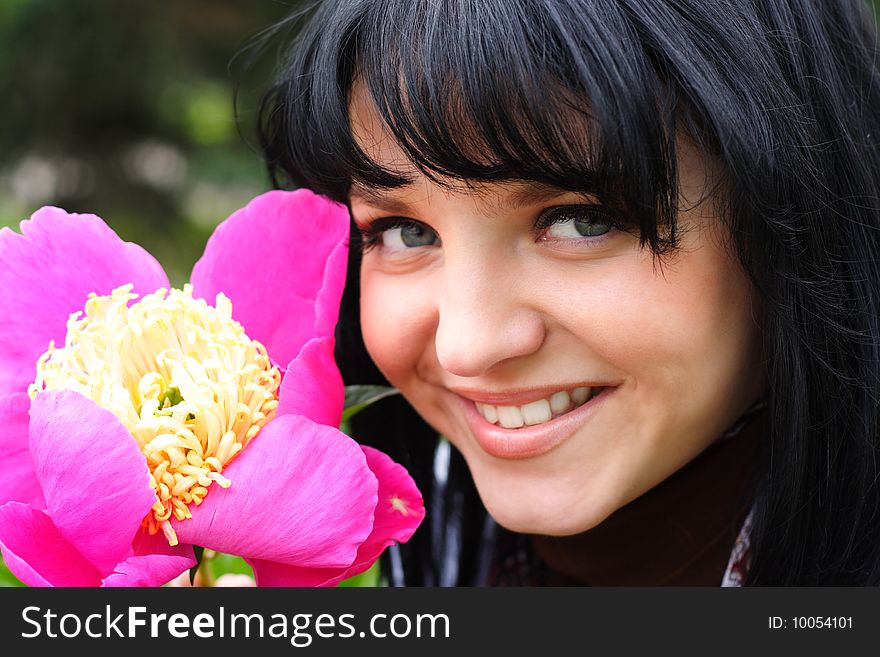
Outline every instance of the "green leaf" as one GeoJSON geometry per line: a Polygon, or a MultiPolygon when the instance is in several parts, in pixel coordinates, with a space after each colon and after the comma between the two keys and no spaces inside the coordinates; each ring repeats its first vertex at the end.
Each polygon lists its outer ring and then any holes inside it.
{"type": "Polygon", "coordinates": [[[195,579],[196,574],[200,567],[204,551],[203,546],[193,545],[196,562],[196,564],[189,570],[190,584],[193,584],[195,579]]]}
{"type": "Polygon", "coordinates": [[[22,587],[25,585],[17,579],[8,569],[0,558],[0,587],[22,587]]]}
{"type": "Polygon", "coordinates": [[[342,416],[342,421],[344,422],[361,410],[381,399],[395,394],[399,394],[399,390],[395,388],[386,386],[366,385],[354,385],[345,387],[345,399],[344,410],[342,416]]]}
{"type": "Polygon", "coordinates": [[[216,553],[216,555],[211,561],[209,566],[215,579],[225,574],[245,574],[253,577],[253,571],[249,564],[241,557],[222,553],[216,553]]]}

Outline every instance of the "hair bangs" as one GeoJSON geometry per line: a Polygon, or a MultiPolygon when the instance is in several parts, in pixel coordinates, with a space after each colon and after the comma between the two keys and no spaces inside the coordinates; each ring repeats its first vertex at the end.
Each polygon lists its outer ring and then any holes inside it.
{"type": "Polygon", "coordinates": [[[595,195],[613,211],[622,228],[633,230],[657,255],[676,248],[677,182],[675,148],[675,96],[660,78],[645,53],[623,61],[614,53],[644,50],[623,12],[614,3],[594,2],[589,10],[564,1],[550,5],[522,1],[515,10],[502,0],[402,3],[377,1],[345,3],[324,3],[299,36],[300,43],[273,96],[263,108],[263,143],[275,176],[282,172],[286,183],[306,186],[345,203],[352,184],[390,189],[410,182],[405,172],[388,169],[372,159],[354,137],[349,119],[353,91],[365,91],[387,128],[414,168],[442,186],[522,179],[595,195]]]}

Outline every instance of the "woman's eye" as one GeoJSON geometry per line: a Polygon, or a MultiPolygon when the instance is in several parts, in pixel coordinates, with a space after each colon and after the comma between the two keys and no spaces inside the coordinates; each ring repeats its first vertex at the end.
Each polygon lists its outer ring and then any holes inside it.
{"type": "Polygon", "coordinates": [[[387,251],[400,251],[425,246],[430,246],[440,242],[437,234],[427,226],[417,221],[405,218],[395,217],[384,217],[369,222],[366,227],[360,229],[360,248],[363,255],[378,246],[387,251]]]}
{"type": "Polygon", "coordinates": [[[574,205],[551,208],[543,212],[539,224],[546,229],[544,237],[559,238],[569,238],[600,237],[608,233],[615,225],[611,217],[598,207],[586,205],[574,205]]]}
{"type": "Polygon", "coordinates": [[[436,233],[422,224],[411,221],[403,221],[397,226],[387,229],[382,232],[382,238],[383,246],[392,250],[397,249],[412,248],[432,245],[437,242],[437,237],[436,233]]]}

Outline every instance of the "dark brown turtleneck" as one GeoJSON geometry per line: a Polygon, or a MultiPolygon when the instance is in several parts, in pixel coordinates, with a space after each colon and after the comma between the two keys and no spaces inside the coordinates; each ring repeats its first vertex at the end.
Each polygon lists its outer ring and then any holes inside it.
{"type": "Polygon", "coordinates": [[[744,415],[734,427],[685,466],[649,491],[612,514],[599,525],[581,534],[564,537],[531,536],[533,548],[539,560],[540,584],[555,586],[577,585],[612,586],[718,586],[721,582],[736,537],[749,509],[760,446],[768,430],[766,407],[760,406],[744,415]]]}

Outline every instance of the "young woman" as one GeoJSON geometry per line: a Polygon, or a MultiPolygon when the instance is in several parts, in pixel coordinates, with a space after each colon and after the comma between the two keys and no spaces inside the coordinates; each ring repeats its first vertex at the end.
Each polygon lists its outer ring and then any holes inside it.
{"type": "Polygon", "coordinates": [[[357,438],[386,450],[410,467],[429,503],[428,519],[410,543],[392,552],[384,568],[392,584],[880,585],[880,301],[880,103],[875,26],[868,6],[859,0],[326,0],[290,19],[299,31],[281,76],[263,102],[262,140],[277,184],[307,186],[351,207],[353,248],[336,353],[347,383],[391,383],[403,393],[361,414],[352,425],[357,438]]]}

